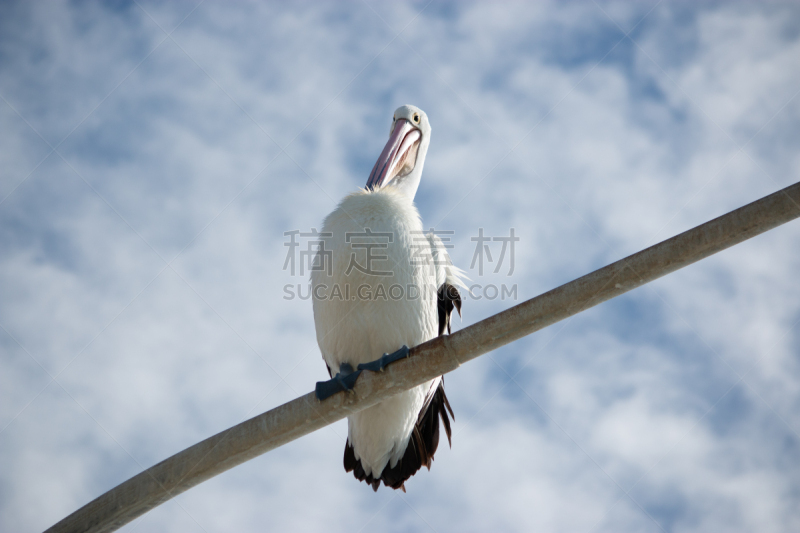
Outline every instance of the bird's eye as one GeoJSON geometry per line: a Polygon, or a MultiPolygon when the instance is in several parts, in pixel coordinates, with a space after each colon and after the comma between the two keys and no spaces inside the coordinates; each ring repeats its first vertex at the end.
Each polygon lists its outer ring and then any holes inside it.
{"type": "Polygon", "coordinates": [[[419,114],[414,114],[413,117],[413,121],[418,124],[420,120],[420,118],[419,114]]]}
{"type": "Polygon", "coordinates": [[[396,120],[396,117],[393,117],[393,122],[397,121],[396,120]]]}

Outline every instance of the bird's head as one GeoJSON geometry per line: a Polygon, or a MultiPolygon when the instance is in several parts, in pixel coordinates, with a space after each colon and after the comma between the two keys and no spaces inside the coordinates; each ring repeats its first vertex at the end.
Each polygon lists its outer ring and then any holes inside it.
{"type": "Polygon", "coordinates": [[[426,155],[430,140],[431,128],[428,118],[424,111],[413,105],[405,105],[400,107],[395,111],[390,128],[390,134],[389,139],[371,172],[365,188],[375,190],[391,186],[396,188],[413,200],[419,185],[426,155]]]}

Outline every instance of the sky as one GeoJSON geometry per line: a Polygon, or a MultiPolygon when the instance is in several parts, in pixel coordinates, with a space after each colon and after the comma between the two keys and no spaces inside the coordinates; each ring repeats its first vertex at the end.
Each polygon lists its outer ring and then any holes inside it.
{"type": "MultiPolygon", "coordinates": [[[[302,297],[309,275],[287,267],[287,231],[311,232],[346,194],[363,186],[386,140],[394,108],[409,103],[426,110],[434,132],[416,200],[425,226],[448,234],[451,256],[476,286],[465,298],[459,329],[798,181],[800,165],[800,7],[793,3],[463,2],[150,3],[143,2],[3,2],[0,11],[0,531],[40,532],[125,479],[211,435],[308,392],[327,374],[316,343],[310,299],[302,297]],[[500,239],[515,234],[514,261],[498,239],[476,250],[478,234],[500,239]]],[[[455,416],[452,448],[441,445],[430,472],[422,471],[405,484],[408,492],[373,491],[341,468],[347,422],[338,422],[213,478],[131,522],[121,531],[481,531],[800,531],[800,222],[792,222],[468,363],[444,378],[455,416]]]]}

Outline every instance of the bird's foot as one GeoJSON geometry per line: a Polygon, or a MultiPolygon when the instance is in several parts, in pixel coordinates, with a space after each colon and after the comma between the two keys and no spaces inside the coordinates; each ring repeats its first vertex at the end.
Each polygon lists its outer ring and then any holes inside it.
{"type": "Polygon", "coordinates": [[[332,379],[322,382],[317,382],[315,392],[317,398],[321,401],[339,392],[344,391],[351,392],[361,372],[360,369],[354,371],[351,365],[343,362],[340,366],[340,372],[335,375],[332,379]]]}
{"type": "Polygon", "coordinates": [[[358,364],[358,370],[369,370],[375,372],[383,371],[386,366],[393,362],[408,357],[410,350],[406,345],[391,354],[385,353],[380,359],[367,363],[358,364]]]}
{"type": "Polygon", "coordinates": [[[362,370],[369,370],[375,372],[383,371],[386,366],[396,361],[408,357],[410,350],[405,344],[402,348],[390,354],[386,353],[380,358],[374,361],[363,364],[359,364],[356,371],[349,363],[341,363],[339,372],[332,379],[322,382],[317,382],[315,392],[317,398],[321,401],[341,391],[352,391],[355,384],[362,370]]]}

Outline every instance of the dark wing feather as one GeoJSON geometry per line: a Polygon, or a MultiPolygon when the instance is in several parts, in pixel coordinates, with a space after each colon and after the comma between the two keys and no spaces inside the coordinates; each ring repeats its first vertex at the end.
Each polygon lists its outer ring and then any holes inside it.
{"type": "Polygon", "coordinates": [[[438,336],[444,335],[445,329],[449,335],[451,332],[450,321],[454,307],[460,315],[462,302],[460,294],[456,286],[445,283],[438,289],[438,336]]]}
{"type": "MultiPolygon", "coordinates": [[[[444,426],[449,445],[451,445],[451,431],[450,418],[454,418],[453,411],[445,394],[442,377],[434,393],[429,395],[419,414],[404,455],[394,467],[385,467],[379,478],[367,475],[348,440],[344,451],[344,467],[347,473],[352,471],[357,479],[371,485],[376,492],[382,480],[385,486],[405,491],[404,483],[425,465],[429,470],[438,447],[440,434],[440,419],[444,426]]],[[[460,315],[462,302],[458,288],[445,282],[438,290],[438,336],[451,332],[450,319],[454,307],[460,315]]]]}
{"type": "Polygon", "coordinates": [[[352,471],[357,480],[364,481],[371,486],[376,492],[382,481],[386,487],[405,490],[404,483],[424,466],[430,468],[439,444],[439,420],[443,421],[449,444],[451,440],[451,429],[449,416],[453,416],[452,411],[444,391],[443,382],[440,382],[429,403],[421,412],[419,419],[413,430],[405,452],[403,456],[394,467],[387,466],[378,478],[366,474],[360,462],[355,456],[354,450],[348,440],[346,444],[344,455],[344,467],[347,472],[352,471]]]}

